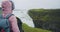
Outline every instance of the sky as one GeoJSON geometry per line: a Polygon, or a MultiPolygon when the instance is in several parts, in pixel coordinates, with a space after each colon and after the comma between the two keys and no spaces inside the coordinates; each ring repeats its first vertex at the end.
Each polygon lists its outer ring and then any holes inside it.
{"type": "MultiPolygon", "coordinates": [[[[16,9],[28,9],[41,8],[49,8],[47,9],[52,8],[54,9],[55,8],[60,8],[60,0],[12,0],[15,4],[16,9]]],[[[1,3],[1,0],[0,1],[1,3]]]]}
{"type": "Polygon", "coordinates": [[[15,4],[17,10],[18,9],[27,9],[40,8],[60,8],[60,0],[13,0],[15,4]]]}

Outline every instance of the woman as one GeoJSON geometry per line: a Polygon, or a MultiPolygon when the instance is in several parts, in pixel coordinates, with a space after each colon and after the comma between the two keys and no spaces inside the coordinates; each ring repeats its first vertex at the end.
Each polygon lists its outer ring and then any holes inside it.
{"type": "MultiPolygon", "coordinates": [[[[12,14],[14,7],[12,2],[10,1],[3,1],[2,4],[2,16],[5,18],[8,14],[12,14]]],[[[13,32],[20,32],[18,26],[16,17],[13,15],[10,17],[9,16],[9,20],[12,28],[11,28],[13,32]]]]}

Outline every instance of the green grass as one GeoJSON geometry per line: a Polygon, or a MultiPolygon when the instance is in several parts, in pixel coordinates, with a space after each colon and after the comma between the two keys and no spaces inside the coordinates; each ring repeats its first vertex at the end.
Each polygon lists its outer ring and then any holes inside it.
{"type": "Polygon", "coordinates": [[[28,26],[29,25],[23,24],[23,28],[24,32],[52,32],[47,30],[37,28],[33,28],[28,26]]]}

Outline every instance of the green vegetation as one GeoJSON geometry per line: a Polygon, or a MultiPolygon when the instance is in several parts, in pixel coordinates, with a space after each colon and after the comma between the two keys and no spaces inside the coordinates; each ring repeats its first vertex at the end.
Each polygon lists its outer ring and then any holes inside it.
{"type": "Polygon", "coordinates": [[[34,23],[36,28],[40,28],[50,30],[57,32],[60,32],[60,9],[30,9],[28,12],[28,13],[33,20],[34,23]]]}
{"type": "Polygon", "coordinates": [[[25,24],[21,25],[23,26],[24,32],[52,32],[50,31],[41,29],[29,27],[29,26],[25,24]]]}

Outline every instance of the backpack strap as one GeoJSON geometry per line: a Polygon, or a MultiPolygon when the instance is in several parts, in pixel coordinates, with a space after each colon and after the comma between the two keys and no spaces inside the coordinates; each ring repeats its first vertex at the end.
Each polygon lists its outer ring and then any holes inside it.
{"type": "Polygon", "coordinates": [[[9,17],[10,17],[15,14],[9,14],[4,18],[9,19],[9,17]]]}
{"type": "Polygon", "coordinates": [[[3,18],[1,13],[0,15],[0,19],[3,18]]]}
{"type": "MultiPolygon", "coordinates": [[[[8,14],[5,19],[8,19],[13,15],[15,14],[8,14]]],[[[10,23],[10,32],[13,32],[11,28],[12,28],[10,23]]]]}

